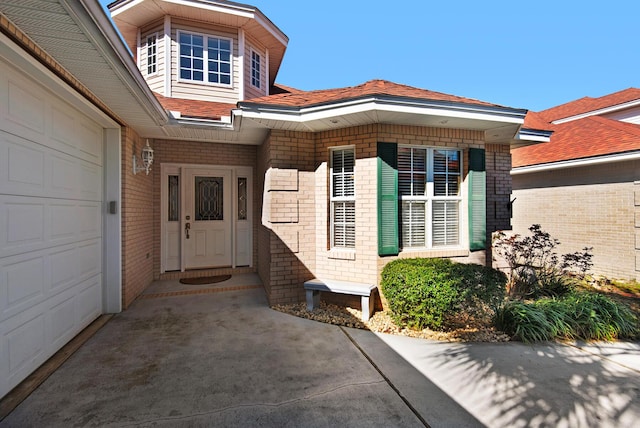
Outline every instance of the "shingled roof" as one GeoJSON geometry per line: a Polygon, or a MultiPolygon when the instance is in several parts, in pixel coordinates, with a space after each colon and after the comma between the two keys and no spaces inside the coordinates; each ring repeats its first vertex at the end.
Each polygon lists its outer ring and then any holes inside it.
{"type": "Polygon", "coordinates": [[[622,104],[636,100],[640,100],[640,88],[629,88],[624,90],[596,98],[589,97],[585,97],[557,106],[550,108],[539,113],[544,120],[551,122],[570,117],[579,115],[622,104]]]}
{"type": "Polygon", "coordinates": [[[600,156],[631,151],[640,150],[640,125],[622,122],[597,116],[591,116],[585,118],[553,126],[554,130],[550,142],[520,148],[512,150],[512,167],[519,167],[600,156]]]}
{"type": "Polygon", "coordinates": [[[370,96],[387,96],[437,101],[497,107],[502,106],[478,100],[456,96],[395,83],[384,80],[371,80],[360,85],[341,88],[321,90],[287,92],[253,99],[241,103],[244,104],[253,104],[292,107],[305,107],[338,102],[370,96]]]}
{"type": "Polygon", "coordinates": [[[574,101],[539,112],[528,112],[523,127],[534,129],[544,129],[554,131],[549,142],[519,148],[512,150],[512,164],[513,168],[596,157],[640,150],[640,125],[624,122],[595,115],[557,124],[551,122],[561,119],[580,115],[615,106],[640,99],[640,89],[631,88],[598,98],[585,97],[574,101]]]}
{"type": "MultiPolygon", "coordinates": [[[[305,91],[279,84],[274,85],[271,89],[271,95],[251,99],[238,103],[244,105],[262,105],[292,107],[307,107],[324,104],[338,103],[344,101],[363,98],[370,96],[385,96],[456,103],[505,108],[502,106],[482,101],[413,87],[382,80],[372,80],[359,85],[350,87],[320,90],[305,91]]],[[[222,116],[230,116],[232,110],[236,108],[235,104],[175,98],[168,98],[154,92],[155,96],[166,110],[178,112],[184,117],[213,120],[220,120],[222,116]]]]}
{"type": "Polygon", "coordinates": [[[221,116],[231,116],[231,110],[237,106],[234,104],[184,99],[176,98],[168,98],[154,92],[154,95],[158,100],[165,110],[180,112],[181,117],[185,117],[198,119],[221,120],[221,116]]]}

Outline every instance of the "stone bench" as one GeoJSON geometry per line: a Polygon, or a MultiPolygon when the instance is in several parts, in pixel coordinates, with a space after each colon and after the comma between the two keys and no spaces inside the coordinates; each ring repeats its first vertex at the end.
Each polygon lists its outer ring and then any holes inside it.
{"type": "Polygon", "coordinates": [[[374,293],[377,288],[376,285],[361,283],[349,282],[334,280],[327,280],[314,279],[304,282],[304,287],[306,291],[306,296],[307,310],[311,311],[319,306],[320,300],[320,291],[361,296],[362,321],[368,321],[373,312],[374,306],[374,293]]]}

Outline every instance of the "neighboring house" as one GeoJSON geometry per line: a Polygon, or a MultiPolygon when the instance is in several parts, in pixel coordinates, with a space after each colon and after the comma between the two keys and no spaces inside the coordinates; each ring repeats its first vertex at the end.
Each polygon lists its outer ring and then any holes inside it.
{"type": "Polygon", "coordinates": [[[491,231],[510,227],[510,148],[545,136],[534,131],[519,132],[527,111],[377,80],[354,87],[305,92],[274,84],[289,38],[255,7],[226,1],[200,0],[119,0],[109,6],[122,39],[96,0],[24,0],[0,2],[0,396],[7,392],[100,314],[117,312],[128,306],[153,280],[226,273],[258,272],[271,304],[302,301],[304,281],[312,278],[343,279],[377,285],[382,266],[397,257],[447,257],[484,262],[491,231]],[[147,141],[155,153],[151,170],[133,173],[133,156],[139,165],[147,141]]]}
{"type": "Polygon", "coordinates": [[[523,234],[531,224],[541,224],[542,228],[561,242],[559,253],[579,251],[584,247],[593,247],[593,273],[611,278],[640,280],[640,89],[632,88],[597,98],[586,97],[537,113],[529,112],[524,126],[553,131],[550,142],[513,150],[513,231],[523,234]]]}

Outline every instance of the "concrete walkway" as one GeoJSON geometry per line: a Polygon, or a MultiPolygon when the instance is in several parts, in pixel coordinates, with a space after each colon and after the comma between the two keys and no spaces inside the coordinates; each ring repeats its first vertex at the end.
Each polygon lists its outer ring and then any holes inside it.
{"type": "Polygon", "coordinates": [[[485,344],[442,343],[342,328],[293,317],[269,309],[255,276],[236,276],[227,283],[175,292],[177,283],[156,283],[125,312],[118,314],[4,420],[0,427],[141,426],[209,426],[322,427],[505,426],[633,426],[640,418],[640,344],[623,344],[577,347],[561,345],[485,344]]]}

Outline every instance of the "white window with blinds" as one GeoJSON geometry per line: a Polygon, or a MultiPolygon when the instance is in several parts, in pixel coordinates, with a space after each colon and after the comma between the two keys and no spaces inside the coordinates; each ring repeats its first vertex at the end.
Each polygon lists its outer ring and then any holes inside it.
{"type": "Polygon", "coordinates": [[[331,150],[331,166],[330,171],[331,181],[330,197],[331,213],[330,223],[331,245],[332,248],[344,248],[355,249],[355,148],[351,147],[336,148],[331,150]]]}
{"type": "Polygon", "coordinates": [[[461,151],[457,150],[419,147],[398,146],[398,189],[400,208],[401,247],[405,249],[418,248],[430,248],[456,246],[460,244],[460,218],[461,196],[460,188],[462,167],[461,162],[461,151]]]}

